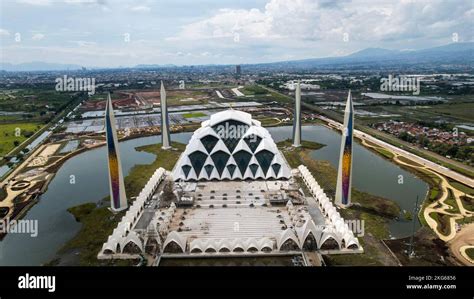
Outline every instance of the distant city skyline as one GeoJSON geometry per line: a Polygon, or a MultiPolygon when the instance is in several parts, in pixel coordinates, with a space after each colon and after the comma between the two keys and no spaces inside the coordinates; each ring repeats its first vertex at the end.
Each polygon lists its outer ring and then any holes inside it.
{"type": "Polygon", "coordinates": [[[428,48],[455,42],[473,42],[474,6],[473,1],[349,1],[307,0],[291,1],[287,0],[221,1],[200,0],[196,1],[172,1],[42,0],[1,1],[2,22],[0,26],[1,62],[17,64],[38,61],[51,63],[76,64],[88,67],[107,67],[134,66],[140,64],[172,64],[181,65],[204,64],[235,64],[260,63],[310,58],[343,56],[370,47],[404,50],[428,48]]]}

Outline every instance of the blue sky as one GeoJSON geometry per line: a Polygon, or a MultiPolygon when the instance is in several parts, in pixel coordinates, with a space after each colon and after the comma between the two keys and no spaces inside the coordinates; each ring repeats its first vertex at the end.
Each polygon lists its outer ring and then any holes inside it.
{"type": "Polygon", "coordinates": [[[451,43],[455,35],[458,41],[473,41],[474,0],[428,1],[395,0],[391,1],[347,0],[256,0],[252,1],[206,0],[141,1],[123,0],[1,0],[0,42],[2,62],[19,63],[34,61],[80,64],[86,66],[111,67],[141,64],[238,64],[346,55],[368,47],[380,47],[392,49],[419,49],[451,43]]]}

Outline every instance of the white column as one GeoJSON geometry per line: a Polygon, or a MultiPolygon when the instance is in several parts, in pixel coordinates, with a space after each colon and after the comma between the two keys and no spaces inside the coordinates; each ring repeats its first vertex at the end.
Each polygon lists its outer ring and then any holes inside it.
{"type": "Polygon", "coordinates": [[[293,147],[297,147],[301,146],[301,94],[300,83],[299,80],[296,84],[295,95],[295,104],[294,113],[293,132],[293,147]]]}
{"type": "Polygon", "coordinates": [[[110,191],[111,210],[114,212],[118,212],[127,208],[128,206],[125,189],[119,150],[119,146],[115,124],[115,120],[111,98],[109,93],[106,105],[105,122],[106,137],[108,154],[109,181],[110,191]]]}
{"type": "Polygon", "coordinates": [[[167,105],[166,92],[164,86],[163,81],[161,81],[160,99],[161,113],[161,126],[162,144],[162,148],[165,149],[169,149],[171,148],[170,143],[169,122],[169,118],[168,114],[167,105]]]}
{"type": "Polygon", "coordinates": [[[343,129],[341,141],[340,157],[339,161],[336,191],[335,202],[338,206],[345,208],[351,205],[352,170],[353,140],[353,106],[351,94],[351,91],[349,91],[345,109],[343,129]]]}

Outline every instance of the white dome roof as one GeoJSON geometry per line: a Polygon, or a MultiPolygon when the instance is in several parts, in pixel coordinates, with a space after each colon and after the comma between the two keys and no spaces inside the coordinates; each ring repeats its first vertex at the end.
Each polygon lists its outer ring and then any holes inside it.
{"type": "Polygon", "coordinates": [[[248,178],[255,179],[274,179],[287,178],[291,177],[291,171],[284,158],[278,149],[269,132],[261,126],[260,122],[253,120],[250,114],[241,111],[229,109],[212,115],[210,120],[203,122],[200,128],[195,131],[183,153],[176,164],[173,173],[173,179],[178,180],[185,180],[236,179],[244,179],[248,178]]]}

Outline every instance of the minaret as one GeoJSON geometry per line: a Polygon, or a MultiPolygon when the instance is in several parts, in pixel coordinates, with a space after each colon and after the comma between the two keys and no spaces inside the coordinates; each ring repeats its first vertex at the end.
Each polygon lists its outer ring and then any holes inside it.
{"type": "Polygon", "coordinates": [[[293,131],[293,147],[297,147],[301,146],[301,94],[300,83],[299,80],[296,84],[295,95],[295,105],[294,112],[293,131]]]}
{"type": "Polygon", "coordinates": [[[122,170],[119,152],[117,134],[115,126],[115,121],[112,103],[110,93],[109,93],[106,105],[105,118],[106,139],[107,143],[108,156],[109,176],[110,190],[111,210],[114,212],[118,212],[127,208],[127,200],[125,190],[122,170]]]}
{"type": "Polygon", "coordinates": [[[161,111],[161,123],[162,145],[162,149],[171,149],[170,142],[169,123],[169,119],[167,106],[166,97],[166,92],[164,86],[163,81],[161,81],[161,88],[160,93],[161,101],[160,99],[161,111]]]}
{"type": "Polygon", "coordinates": [[[353,126],[353,106],[351,94],[351,91],[349,90],[344,116],[344,120],[341,144],[340,157],[338,171],[335,202],[338,206],[345,208],[351,205],[351,196],[352,174],[352,160],[353,126]]]}

